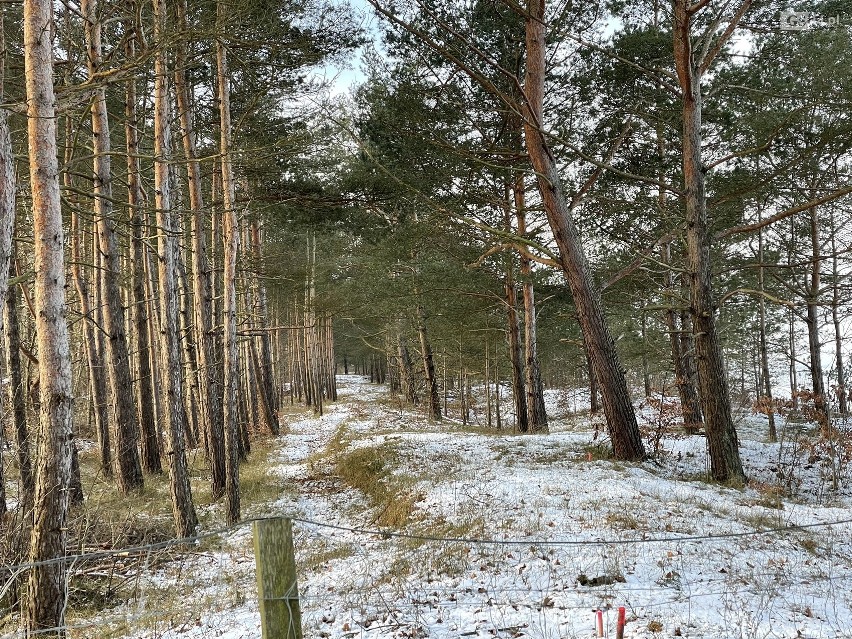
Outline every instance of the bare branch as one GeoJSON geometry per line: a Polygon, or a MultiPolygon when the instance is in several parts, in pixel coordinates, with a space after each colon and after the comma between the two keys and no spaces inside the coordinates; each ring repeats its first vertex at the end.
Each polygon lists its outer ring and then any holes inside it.
{"type": "Polygon", "coordinates": [[[616,273],[608,278],[600,287],[602,291],[635,272],[651,255],[654,251],[662,245],[672,241],[679,234],[679,229],[674,231],[669,232],[657,239],[655,243],[626,265],[616,273]]]}
{"type": "Polygon", "coordinates": [[[823,196],[809,201],[803,204],[787,209],[769,217],[759,222],[732,227],[719,232],[715,235],[715,239],[721,239],[733,235],[755,231],[808,209],[828,203],[852,192],[852,185],[848,185],[823,196]]]}
{"type": "MultiPolygon", "coordinates": [[[[724,47],[731,37],[744,16],[751,6],[753,0],[743,0],[736,12],[729,22],[725,30],[719,38],[713,48],[703,56],[699,65],[698,73],[700,77],[707,71],[714,60],[724,47]]],[[[708,33],[708,42],[712,35],[708,33]]]]}
{"type": "MultiPolygon", "coordinates": [[[[573,196],[569,205],[569,210],[573,210],[578,206],[606,169],[602,166],[597,166],[583,185],[573,196]]],[[[615,154],[620,147],[624,142],[632,129],[633,121],[628,121],[619,135],[613,142],[604,159],[605,164],[610,165],[615,154]]]]}
{"type": "Polygon", "coordinates": [[[721,306],[729,299],[738,295],[747,295],[759,297],[763,297],[767,300],[776,304],[785,306],[792,309],[797,305],[791,301],[779,298],[766,291],[761,291],[756,289],[746,288],[738,288],[728,292],[719,300],[718,304],[721,306]]]}

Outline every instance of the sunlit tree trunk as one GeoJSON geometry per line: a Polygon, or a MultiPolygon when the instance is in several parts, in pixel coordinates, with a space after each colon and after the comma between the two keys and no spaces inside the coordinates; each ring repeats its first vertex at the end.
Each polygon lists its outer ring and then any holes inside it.
{"type": "MultiPolygon", "coordinates": [[[[65,304],[64,236],[61,211],[57,155],[56,120],[56,103],[53,86],[53,4],[45,0],[24,0],[24,41],[29,159],[33,217],[35,289],[34,303],[39,365],[39,433],[35,475],[34,517],[30,540],[29,561],[38,564],[30,570],[25,623],[28,633],[63,627],[66,602],[66,569],[62,563],[48,561],[65,555],[68,494],[71,472],[71,366],[65,304]]],[[[64,629],[49,632],[54,636],[65,636],[64,629]]]]}
{"type": "MultiPolygon", "coordinates": [[[[193,319],[193,295],[189,285],[184,256],[184,252],[178,241],[176,259],[179,307],[179,325],[178,329],[182,346],[184,373],[184,391],[186,411],[186,422],[185,435],[189,450],[198,447],[199,429],[203,427],[203,417],[200,413],[199,384],[199,373],[193,319]]],[[[175,214],[176,231],[179,237],[189,239],[183,229],[182,216],[175,214]]]]}
{"type": "MultiPolygon", "coordinates": [[[[202,421],[207,454],[211,464],[211,492],[215,500],[225,493],[225,458],[222,408],[216,363],[213,330],[212,287],[211,268],[207,253],[207,233],[206,210],[203,196],[200,163],[197,158],[191,96],[186,76],[186,41],[181,41],[176,48],[175,89],[182,133],[184,155],[186,159],[188,189],[191,218],[192,257],[194,308],[200,392],[203,409],[202,421]]],[[[186,0],[180,0],[176,3],[179,30],[187,30],[187,13],[186,0]]]]}
{"type": "MultiPolygon", "coordinates": [[[[102,86],[97,88],[91,107],[93,143],[93,177],[94,211],[100,250],[104,267],[101,271],[104,286],[103,313],[108,359],[107,369],[111,390],[111,397],[115,412],[115,428],[114,437],[118,489],[125,494],[142,486],[143,478],[137,443],[138,424],[134,401],[120,280],[122,276],[112,199],[111,155],[110,132],[105,90],[102,86]]],[[[99,70],[102,63],[101,26],[96,0],[82,0],[80,7],[83,15],[88,56],[88,72],[91,80],[99,70]]]]}

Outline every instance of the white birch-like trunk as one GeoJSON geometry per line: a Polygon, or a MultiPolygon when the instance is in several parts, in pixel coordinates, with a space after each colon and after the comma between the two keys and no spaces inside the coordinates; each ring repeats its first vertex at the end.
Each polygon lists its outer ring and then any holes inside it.
{"type": "MultiPolygon", "coordinates": [[[[2,310],[5,306],[8,287],[8,279],[12,245],[12,238],[15,220],[15,181],[14,158],[8,121],[8,112],[0,107],[0,335],[3,331],[2,310]]],[[[0,516],[6,512],[5,487],[2,460],[0,458],[0,516]]],[[[5,73],[5,53],[0,60],[0,102],[3,102],[5,73]]],[[[5,38],[3,32],[4,27],[2,14],[0,14],[0,51],[5,52],[5,38]]]]}
{"type": "MultiPolygon", "coordinates": [[[[239,465],[239,433],[237,396],[239,370],[237,358],[236,327],[237,300],[236,293],[236,268],[239,249],[239,231],[237,214],[235,206],[235,189],[231,153],[231,139],[230,82],[226,49],[221,39],[217,39],[216,46],[218,92],[220,116],[220,143],[223,213],[222,230],[223,234],[224,262],[223,276],[224,286],[223,314],[224,318],[224,387],[223,410],[225,438],[226,502],[226,518],[229,524],[240,520],[239,465]]],[[[220,29],[224,20],[225,5],[219,1],[217,7],[220,29]]]]}
{"type": "MultiPolygon", "coordinates": [[[[192,259],[195,328],[197,337],[200,395],[202,400],[204,436],[211,467],[211,489],[214,500],[220,498],[225,492],[225,458],[222,407],[217,372],[213,331],[212,286],[211,268],[207,254],[207,236],[206,211],[202,189],[201,166],[197,158],[190,92],[186,77],[186,44],[181,42],[176,52],[175,89],[180,120],[184,154],[186,160],[187,182],[191,215],[192,259]]],[[[178,27],[182,30],[187,29],[187,15],[186,0],[179,0],[177,4],[178,27]]]]}
{"type": "MultiPolygon", "coordinates": [[[[182,367],[178,329],[178,303],[176,252],[175,244],[178,239],[173,221],[169,172],[171,152],[168,72],[165,47],[159,46],[155,59],[154,134],[154,172],[156,196],[155,201],[158,232],[158,271],[161,323],[161,368],[166,400],[163,409],[168,440],[168,454],[172,505],[177,537],[187,537],[193,535],[198,522],[192,498],[187,467],[184,432],[186,427],[182,383],[182,367]]],[[[163,40],[167,15],[166,0],[154,0],[154,36],[157,43],[163,40]]]]}

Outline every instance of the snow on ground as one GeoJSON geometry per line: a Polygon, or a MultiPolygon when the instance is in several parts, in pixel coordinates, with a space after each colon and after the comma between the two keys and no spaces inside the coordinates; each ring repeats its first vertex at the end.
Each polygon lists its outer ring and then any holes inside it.
{"type": "MultiPolygon", "coordinates": [[[[626,637],[752,638],[847,637],[852,619],[852,547],[849,523],[753,535],[757,531],[850,519],[850,477],[828,452],[805,446],[800,425],[780,423],[783,444],[764,443],[765,419],[745,416],[740,424],[742,456],[753,485],[741,490],[707,483],[704,437],[676,435],[662,437],[656,460],[636,465],[598,459],[593,426],[565,412],[548,435],[497,434],[466,430],[451,422],[437,426],[394,405],[385,389],[352,375],[339,377],[340,397],[321,418],[304,417],[287,424],[269,478],[287,488],[284,497],[263,513],[296,516],[297,563],[305,637],[388,639],[394,638],[525,637],[536,639],[589,638],[595,636],[593,610],[605,609],[608,636],[613,638],[617,606],[627,607],[626,637]],[[336,478],[332,461],[322,453],[332,441],[348,449],[378,447],[395,451],[392,477],[414,503],[408,526],[390,531],[423,538],[375,534],[379,516],[366,497],[336,478]],[[838,491],[831,488],[834,473],[842,480],[838,491]],[[453,541],[429,538],[461,537],[453,541]]],[[[193,623],[131,636],[260,638],[249,529],[241,529],[221,549],[203,553],[157,573],[154,583],[192,582],[194,600],[210,602],[193,623]]],[[[653,423],[653,415],[643,408],[643,423],[653,423]]]]}

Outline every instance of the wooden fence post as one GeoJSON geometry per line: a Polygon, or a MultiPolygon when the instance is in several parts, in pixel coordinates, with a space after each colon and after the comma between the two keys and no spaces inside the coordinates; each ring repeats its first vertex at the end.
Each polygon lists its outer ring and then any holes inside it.
{"type": "Polygon", "coordinates": [[[261,619],[263,639],[303,639],[292,532],[292,521],[288,518],[279,518],[253,521],[253,530],[259,607],[261,619]]]}

